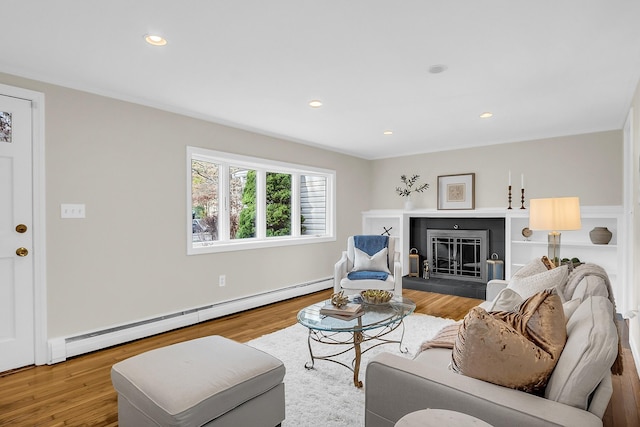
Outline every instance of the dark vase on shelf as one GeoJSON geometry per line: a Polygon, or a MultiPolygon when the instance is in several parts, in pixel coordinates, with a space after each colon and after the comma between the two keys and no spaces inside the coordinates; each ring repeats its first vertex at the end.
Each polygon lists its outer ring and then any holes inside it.
{"type": "Polygon", "coordinates": [[[592,243],[606,245],[611,241],[612,237],[612,233],[605,227],[594,227],[589,233],[590,238],[592,243]]]}

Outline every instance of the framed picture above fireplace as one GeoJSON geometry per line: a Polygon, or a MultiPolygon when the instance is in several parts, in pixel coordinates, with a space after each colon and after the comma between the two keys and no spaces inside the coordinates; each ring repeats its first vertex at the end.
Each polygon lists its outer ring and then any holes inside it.
{"type": "Polygon", "coordinates": [[[441,210],[475,209],[475,173],[467,173],[469,174],[446,175],[438,176],[438,183],[437,190],[438,204],[437,208],[441,210]]]}

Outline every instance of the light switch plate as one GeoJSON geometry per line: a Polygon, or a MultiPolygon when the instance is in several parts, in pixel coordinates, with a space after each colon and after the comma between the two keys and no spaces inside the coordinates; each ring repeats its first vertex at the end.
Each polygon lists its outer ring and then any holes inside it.
{"type": "Polygon", "coordinates": [[[85,218],[85,204],[61,204],[61,218],[75,218],[73,219],[81,218],[85,218]]]}

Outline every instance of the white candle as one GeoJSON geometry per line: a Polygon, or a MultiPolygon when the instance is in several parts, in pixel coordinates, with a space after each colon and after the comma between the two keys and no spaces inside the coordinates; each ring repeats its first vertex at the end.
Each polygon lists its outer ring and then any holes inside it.
{"type": "Polygon", "coordinates": [[[521,188],[524,189],[524,174],[521,174],[521,188]]]}
{"type": "Polygon", "coordinates": [[[510,186],[512,185],[511,178],[511,172],[509,169],[508,176],[508,185],[510,186]]]}

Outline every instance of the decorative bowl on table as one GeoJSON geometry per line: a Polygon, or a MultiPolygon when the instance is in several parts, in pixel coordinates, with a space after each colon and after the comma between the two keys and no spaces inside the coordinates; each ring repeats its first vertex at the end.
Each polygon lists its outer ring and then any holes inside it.
{"type": "Polygon", "coordinates": [[[365,290],[360,292],[360,295],[363,301],[368,304],[384,304],[389,302],[393,296],[393,293],[385,290],[380,290],[371,289],[365,290]]]}

